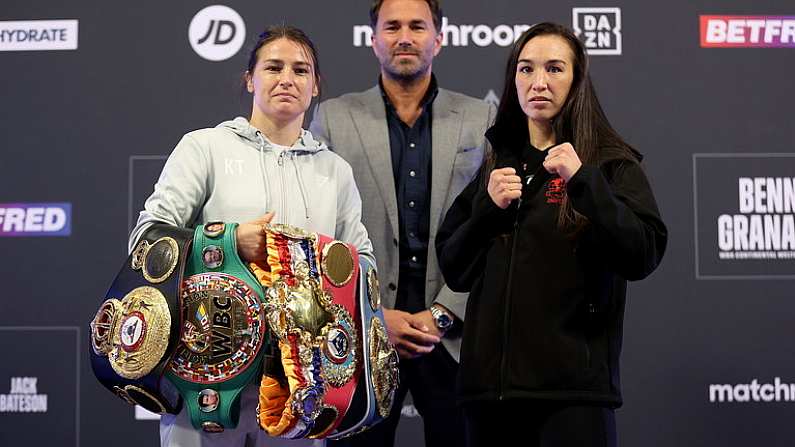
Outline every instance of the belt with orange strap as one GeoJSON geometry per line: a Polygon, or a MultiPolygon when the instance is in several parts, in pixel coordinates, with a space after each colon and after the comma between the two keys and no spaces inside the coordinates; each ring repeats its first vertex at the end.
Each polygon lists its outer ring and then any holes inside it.
{"type": "Polygon", "coordinates": [[[355,248],[325,236],[282,225],[268,225],[267,230],[267,262],[263,265],[250,265],[265,289],[265,313],[276,344],[274,354],[280,361],[269,363],[260,385],[260,399],[257,415],[260,426],[271,435],[287,438],[338,438],[358,431],[377,422],[388,414],[397,381],[397,355],[387,340],[379,300],[369,293],[376,288],[366,286],[377,280],[374,269],[359,258],[355,248]],[[374,392],[377,387],[380,391],[380,409],[374,392]]]}

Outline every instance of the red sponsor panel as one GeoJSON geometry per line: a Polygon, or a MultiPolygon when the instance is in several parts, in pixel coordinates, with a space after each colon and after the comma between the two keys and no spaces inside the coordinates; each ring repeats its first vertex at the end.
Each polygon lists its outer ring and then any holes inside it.
{"type": "Polygon", "coordinates": [[[760,48],[778,48],[795,47],[795,16],[731,16],[701,15],[699,19],[700,27],[700,46],[707,48],[739,48],[743,47],[760,48]]]}

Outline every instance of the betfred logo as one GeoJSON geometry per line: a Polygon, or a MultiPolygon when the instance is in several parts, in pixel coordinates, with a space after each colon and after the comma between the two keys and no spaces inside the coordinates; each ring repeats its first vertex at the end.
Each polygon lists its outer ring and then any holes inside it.
{"type": "Polygon", "coordinates": [[[700,41],[701,47],[710,48],[737,48],[741,47],[776,48],[795,48],[795,16],[723,16],[701,15],[700,20],[700,41]]]}
{"type": "Polygon", "coordinates": [[[71,203],[29,203],[27,204],[0,204],[0,237],[7,236],[69,236],[71,232],[71,203]]]}

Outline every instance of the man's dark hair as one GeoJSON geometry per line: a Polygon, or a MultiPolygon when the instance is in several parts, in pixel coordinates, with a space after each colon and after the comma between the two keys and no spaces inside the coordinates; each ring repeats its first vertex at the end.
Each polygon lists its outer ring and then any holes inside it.
{"type": "MultiPolygon", "coordinates": [[[[437,34],[441,32],[442,20],[442,15],[443,15],[439,0],[425,0],[429,7],[437,34]]],[[[374,0],[370,9],[370,25],[375,30],[377,24],[379,12],[384,0],[374,0]]]]}

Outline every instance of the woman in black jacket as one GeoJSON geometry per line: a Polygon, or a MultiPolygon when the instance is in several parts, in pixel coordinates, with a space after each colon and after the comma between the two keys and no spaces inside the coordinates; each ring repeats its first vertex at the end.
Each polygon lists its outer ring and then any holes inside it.
{"type": "Polygon", "coordinates": [[[610,125],[599,104],[588,73],[588,62],[584,47],[571,31],[557,24],[541,23],[526,31],[515,44],[507,64],[504,91],[495,124],[486,134],[493,148],[479,176],[460,194],[449,211],[436,238],[440,266],[448,285],[455,291],[470,292],[461,356],[459,391],[465,414],[470,445],[486,445],[499,431],[512,430],[527,440],[527,445],[552,446],[616,446],[614,408],[620,406],[619,361],[627,280],[641,280],[654,270],[664,254],[668,234],[641,166],[641,155],[627,144],[610,125]]]}

